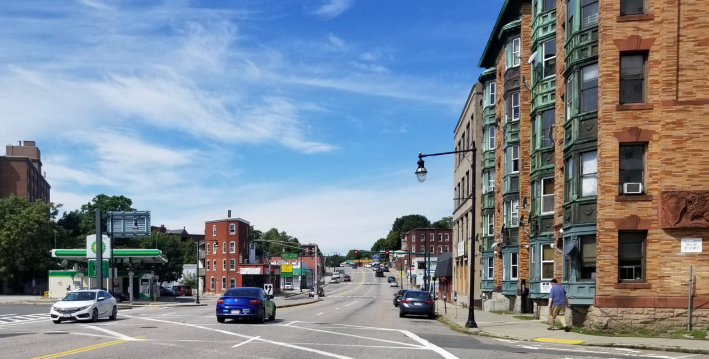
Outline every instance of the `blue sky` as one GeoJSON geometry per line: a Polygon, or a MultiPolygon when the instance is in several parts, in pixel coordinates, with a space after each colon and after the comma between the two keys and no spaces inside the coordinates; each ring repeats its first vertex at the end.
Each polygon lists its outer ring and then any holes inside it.
{"type": "Polygon", "coordinates": [[[6,144],[28,139],[37,141],[52,190],[52,200],[72,211],[99,193],[123,194],[133,199],[135,208],[152,211],[153,224],[203,233],[204,221],[225,217],[228,210],[264,231],[274,226],[306,242],[318,242],[325,253],[370,247],[375,240],[385,236],[396,217],[420,212],[434,221],[453,212],[453,157],[428,159],[429,179],[422,185],[415,180],[417,153],[453,150],[453,131],[468,94],[480,71],[476,66],[502,2],[494,0],[483,6],[474,1],[321,0],[301,1],[117,1],[105,0],[44,1],[4,1],[0,10],[0,139],[6,144]]]}

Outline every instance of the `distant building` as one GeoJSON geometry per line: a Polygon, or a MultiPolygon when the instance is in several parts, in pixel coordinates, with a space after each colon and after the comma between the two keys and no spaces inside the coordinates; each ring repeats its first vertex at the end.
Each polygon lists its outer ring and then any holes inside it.
{"type": "MultiPolygon", "coordinates": [[[[415,228],[403,235],[402,241],[401,250],[405,252],[424,253],[429,253],[431,262],[430,273],[435,269],[435,264],[437,259],[437,255],[452,251],[452,239],[453,229],[424,228],[415,228]]],[[[403,268],[405,275],[416,275],[417,280],[410,279],[410,283],[417,285],[422,285],[426,264],[425,262],[426,254],[404,254],[397,257],[397,268],[403,268]]]]}
{"type": "Polygon", "coordinates": [[[202,286],[202,280],[206,281],[203,292],[214,294],[221,294],[230,288],[243,286],[242,279],[239,273],[239,265],[248,263],[250,250],[249,229],[249,222],[239,218],[231,218],[230,210],[226,219],[205,221],[205,237],[200,246],[198,261],[199,266],[200,286],[202,286]]]}
{"type": "Polygon", "coordinates": [[[47,181],[42,171],[41,153],[34,141],[25,141],[16,146],[11,145],[6,146],[6,155],[0,158],[0,198],[8,197],[13,194],[19,197],[27,197],[31,202],[40,199],[46,202],[50,202],[50,191],[51,187],[47,181]]]}

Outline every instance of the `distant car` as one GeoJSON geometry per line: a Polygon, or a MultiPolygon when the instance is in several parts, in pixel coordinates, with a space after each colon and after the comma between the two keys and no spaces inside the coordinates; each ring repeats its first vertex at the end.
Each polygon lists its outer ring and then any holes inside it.
{"type": "Polygon", "coordinates": [[[396,281],[392,281],[391,283],[390,281],[390,287],[398,287],[398,283],[396,281]]]}
{"type": "Polygon", "coordinates": [[[293,285],[291,284],[284,284],[284,289],[287,290],[293,290],[293,285]]]}
{"type": "Polygon", "coordinates": [[[358,268],[357,265],[352,265],[351,268],[356,269],[358,268]]]}
{"type": "Polygon", "coordinates": [[[347,282],[351,281],[351,279],[350,275],[345,275],[343,279],[343,281],[347,282]]]}
{"type": "Polygon", "coordinates": [[[430,294],[426,291],[410,290],[403,295],[399,306],[400,310],[399,316],[403,317],[410,314],[417,315],[425,315],[432,319],[435,318],[435,311],[434,302],[430,294]]]}
{"type": "Polygon", "coordinates": [[[339,283],[339,278],[335,277],[332,277],[330,281],[330,283],[339,283]]]}
{"type": "Polygon", "coordinates": [[[346,267],[347,265],[347,263],[340,263],[340,267],[346,267]]]}
{"type": "Polygon", "coordinates": [[[130,301],[130,298],[128,294],[124,293],[112,293],[112,295],[117,299],[115,300],[119,303],[126,301],[130,301]]]}
{"type": "Polygon", "coordinates": [[[393,276],[389,276],[387,280],[388,280],[389,283],[397,281],[395,280],[397,279],[393,276]]]}
{"type": "Polygon", "coordinates": [[[251,287],[230,288],[222,297],[218,299],[216,307],[216,315],[218,323],[224,323],[226,319],[235,319],[246,318],[257,319],[261,324],[267,320],[275,321],[276,315],[276,306],[272,299],[273,295],[267,295],[263,289],[251,287]]]}
{"type": "Polygon", "coordinates": [[[160,296],[163,297],[175,297],[180,296],[176,293],[171,289],[163,287],[160,287],[160,296]]]}
{"type": "MultiPolygon", "coordinates": [[[[318,296],[323,297],[325,296],[324,290],[322,287],[318,287],[318,296]]],[[[309,291],[309,297],[314,297],[314,288],[310,288],[309,291]]]]}
{"type": "Polygon", "coordinates": [[[172,289],[177,295],[184,296],[192,296],[192,289],[190,286],[184,285],[177,285],[172,287],[172,289]]]}
{"type": "Polygon", "coordinates": [[[80,321],[85,320],[96,322],[100,317],[107,317],[111,320],[117,319],[117,300],[109,293],[102,290],[78,290],[72,291],[50,308],[50,315],[54,323],[57,324],[67,320],[76,320],[80,321]]]}
{"type": "Polygon", "coordinates": [[[403,289],[401,290],[398,291],[398,292],[394,294],[394,298],[393,303],[395,307],[398,307],[400,303],[402,296],[408,291],[403,289]]]}
{"type": "Polygon", "coordinates": [[[366,264],[365,266],[366,268],[370,268],[371,266],[371,264],[366,264]]]}
{"type": "Polygon", "coordinates": [[[386,265],[383,269],[384,272],[389,272],[389,269],[386,265]]]}

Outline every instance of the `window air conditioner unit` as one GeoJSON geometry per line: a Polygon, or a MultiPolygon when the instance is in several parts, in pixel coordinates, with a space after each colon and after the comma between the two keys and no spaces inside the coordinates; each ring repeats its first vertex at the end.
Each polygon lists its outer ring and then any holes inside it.
{"type": "Polygon", "coordinates": [[[641,194],[643,190],[643,186],[642,183],[624,183],[623,186],[623,194],[641,194]]]}

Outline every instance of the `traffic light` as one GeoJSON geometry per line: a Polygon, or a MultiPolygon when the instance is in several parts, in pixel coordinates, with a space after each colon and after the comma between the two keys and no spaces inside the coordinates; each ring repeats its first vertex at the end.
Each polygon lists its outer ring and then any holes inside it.
{"type": "Polygon", "coordinates": [[[354,250],[354,259],[359,259],[359,252],[358,250],[354,250]]]}
{"type": "Polygon", "coordinates": [[[386,250],[384,256],[384,261],[387,262],[389,261],[389,250],[386,250]]]}

